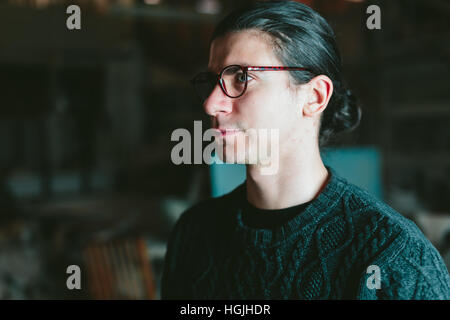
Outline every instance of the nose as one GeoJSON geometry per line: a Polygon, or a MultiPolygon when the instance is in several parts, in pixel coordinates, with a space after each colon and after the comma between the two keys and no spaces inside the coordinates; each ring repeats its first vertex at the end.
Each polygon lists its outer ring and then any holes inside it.
{"type": "Polygon", "coordinates": [[[220,113],[230,113],[232,110],[232,99],[225,95],[221,88],[219,84],[217,84],[214,89],[208,97],[203,104],[204,109],[207,114],[212,116],[216,116],[220,113]]]}

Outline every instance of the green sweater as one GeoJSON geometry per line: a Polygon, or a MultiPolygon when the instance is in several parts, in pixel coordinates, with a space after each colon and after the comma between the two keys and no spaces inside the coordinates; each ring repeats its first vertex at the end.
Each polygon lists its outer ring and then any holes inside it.
{"type": "Polygon", "coordinates": [[[327,166],[330,178],[326,186],[318,196],[299,212],[280,225],[262,228],[245,225],[242,212],[246,202],[245,182],[230,193],[219,198],[209,199],[193,207],[182,214],[171,233],[167,249],[162,278],[161,299],[450,299],[450,279],[447,268],[438,252],[412,221],[404,217],[393,209],[364,190],[350,183],[327,166]]]}

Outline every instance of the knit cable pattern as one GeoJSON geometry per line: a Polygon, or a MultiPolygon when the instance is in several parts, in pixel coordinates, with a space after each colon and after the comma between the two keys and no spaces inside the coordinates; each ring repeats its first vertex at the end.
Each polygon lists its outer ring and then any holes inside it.
{"type": "Polygon", "coordinates": [[[332,168],[327,167],[331,175],[329,182],[317,198],[308,205],[305,210],[281,226],[270,229],[256,229],[245,225],[242,220],[242,201],[245,196],[245,185],[240,186],[227,195],[198,204],[184,213],[177,222],[169,239],[163,273],[161,295],[163,299],[450,299],[450,278],[446,267],[438,252],[414,224],[383,202],[339,176],[332,168]],[[373,264],[381,268],[381,289],[369,289],[366,285],[367,275],[366,268],[373,264]]]}

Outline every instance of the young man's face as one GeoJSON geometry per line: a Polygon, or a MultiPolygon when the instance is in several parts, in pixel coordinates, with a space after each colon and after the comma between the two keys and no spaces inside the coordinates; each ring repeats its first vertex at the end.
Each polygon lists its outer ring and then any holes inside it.
{"type": "MultiPolygon", "coordinates": [[[[246,92],[240,98],[231,98],[226,96],[218,84],[204,103],[204,108],[207,114],[212,116],[212,124],[214,128],[231,130],[222,133],[220,140],[224,145],[225,161],[229,163],[231,152],[236,163],[248,163],[249,151],[253,153],[257,152],[257,141],[254,136],[255,132],[259,133],[261,129],[268,129],[267,137],[270,137],[270,129],[279,130],[279,149],[281,153],[286,152],[301,139],[300,130],[302,114],[302,95],[298,93],[301,86],[296,86],[291,82],[288,71],[248,71],[248,80],[246,92]],[[238,138],[247,137],[247,143],[251,143],[244,150],[237,145],[238,138]]],[[[256,31],[244,31],[242,32],[229,34],[223,37],[215,39],[211,45],[208,69],[217,74],[225,67],[230,65],[253,66],[284,66],[274,54],[267,37],[256,31]]]]}

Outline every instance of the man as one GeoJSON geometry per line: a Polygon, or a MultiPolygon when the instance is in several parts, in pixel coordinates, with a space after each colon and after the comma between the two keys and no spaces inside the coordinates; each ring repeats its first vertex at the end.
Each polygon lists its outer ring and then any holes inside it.
{"type": "Polygon", "coordinates": [[[183,214],[175,225],[168,244],[162,282],[162,299],[450,299],[450,277],[439,253],[412,222],[362,189],[351,184],[322,162],[319,149],[331,137],[341,131],[350,130],[358,125],[361,114],[350,91],[346,88],[341,72],[341,62],[333,31],[321,16],[305,5],[286,1],[260,3],[232,13],[220,23],[213,34],[207,71],[195,77],[194,86],[202,99],[204,107],[219,135],[220,154],[223,159],[247,164],[247,179],[243,184],[227,195],[200,203],[183,214]],[[258,147],[253,133],[262,130],[277,130],[279,140],[270,142],[277,155],[250,163],[249,159],[258,147]],[[276,160],[278,170],[271,174],[263,174],[263,162],[276,160]],[[244,148],[236,142],[240,139],[250,143],[244,148]]]}

